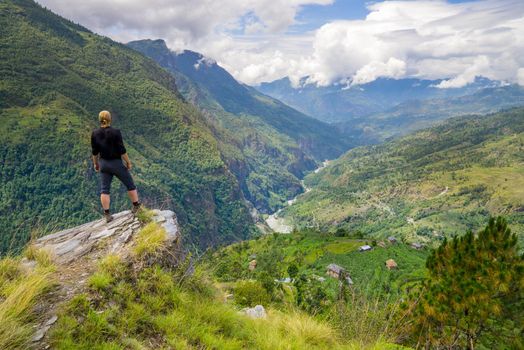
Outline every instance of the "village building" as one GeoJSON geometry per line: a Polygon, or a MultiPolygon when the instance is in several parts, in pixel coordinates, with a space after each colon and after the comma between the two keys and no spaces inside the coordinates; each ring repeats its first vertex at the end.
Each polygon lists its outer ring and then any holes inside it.
{"type": "Polygon", "coordinates": [[[292,281],[293,280],[289,277],[285,277],[287,278],[279,279],[274,279],[274,282],[279,283],[291,283],[292,281]]]}
{"type": "Polygon", "coordinates": [[[348,272],[342,267],[336,264],[333,263],[328,265],[327,269],[326,274],[333,278],[340,279],[342,274],[346,276],[346,280],[348,284],[353,284],[353,282],[348,272]]]}
{"type": "Polygon", "coordinates": [[[424,248],[424,245],[420,243],[416,242],[412,242],[414,243],[411,243],[411,247],[415,249],[420,250],[424,248]]]}
{"type": "Polygon", "coordinates": [[[359,250],[360,252],[369,251],[373,249],[370,245],[364,245],[360,247],[359,250]]]}
{"type": "Polygon", "coordinates": [[[251,260],[249,263],[249,267],[248,267],[250,271],[251,271],[255,270],[257,265],[257,261],[255,260],[251,260]]]}
{"type": "Polygon", "coordinates": [[[387,238],[390,243],[393,244],[397,243],[397,241],[396,237],[392,236],[390,236],[387,238]]]}
{"type": "Polygon", "coordinates": [[[398,267],[397,263],[392,259],[388,259],[387,261],[386,259],[385,265],[388,270],[397,269],[398,267]]]}

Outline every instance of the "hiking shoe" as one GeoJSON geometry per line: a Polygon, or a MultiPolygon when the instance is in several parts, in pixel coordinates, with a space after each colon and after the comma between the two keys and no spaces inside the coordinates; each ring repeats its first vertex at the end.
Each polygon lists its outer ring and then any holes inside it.
{"type": "Polygon", "coordinates": [[[140,202],[139,204],[135,205],[133,205],[131,211],[133,215],[136,215],[140,210],[142,206],[140,202]]]}
{"type": "Polygon", "coordinates": [[[108,223],[112,221],[113,220],[113,216],[109,213],[104,213],[104,217],[106,221],[106,223],[108,223]]]}

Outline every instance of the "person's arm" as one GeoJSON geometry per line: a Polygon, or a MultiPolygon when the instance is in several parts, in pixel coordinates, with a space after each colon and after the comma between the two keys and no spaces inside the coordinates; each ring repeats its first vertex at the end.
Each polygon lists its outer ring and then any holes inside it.
{"type": "Polygon", "coordinates": [[[118,131],[118,135],[117,144],[118,150],[121,155],[121,158],[124,162],[128,170],[131,170],[132,166],[131,162],[127,154],[127,152],[123,142],[123,139],[120,131],[118,131]]]}
{"type": "Polygon", "coordinates": [[[92,159],[94,168],[96,172],[98,172],[100,168],[98,160],[98,155],[92,155],[92,159]]]}
{"type": "Polygon", "coordinates": [[[125,153],[121,155],[122,160],[124,161],[126,166],[128,170],[131,170],[132,169],[132,165],[130,160],[127,154],[128,153],[125,153]]]}
{"type": "Polygon", "coordinates": [[[99,170],[100,169],[98,160],[100,151],[99,150],[98,146],[94,137],[94,133],[92,133],[91,137],[92,155],[92,159],[94,168],[97,173],[99,170]]]}

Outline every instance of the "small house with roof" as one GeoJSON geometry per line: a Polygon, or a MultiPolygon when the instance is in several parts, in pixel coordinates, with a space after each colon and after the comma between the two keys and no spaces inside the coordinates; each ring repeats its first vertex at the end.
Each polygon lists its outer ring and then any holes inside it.
{"type": "Polygon", "coordinates": [[[398,267],[397,263],[392,259],[388,259],[387,261],[386,259],[385,265],[388,270],[397,269],[398,267]]]}
{"type": "Polygon", "coordinates": [[[350,277],[349,273],[342,267],[336,264],[333,263],[328,265],[326,273],[328,275],[331,277],[338,279],[342,278],[345,276],[346,280],[349,284],[353,284],[352,280],[350,277]]]}
{"type": "Polygon", "coordinates": [[[424,245],[418,242],[414,242],[410,244],[413,249],[420,250],[424,248],[424,245]]]}
{"type": "Polygon", "coordinates": [[[369,251],[373,249],[370,245],[364,245],[360,247],[359,246],[359,251],[362,252],[369,251]]]}

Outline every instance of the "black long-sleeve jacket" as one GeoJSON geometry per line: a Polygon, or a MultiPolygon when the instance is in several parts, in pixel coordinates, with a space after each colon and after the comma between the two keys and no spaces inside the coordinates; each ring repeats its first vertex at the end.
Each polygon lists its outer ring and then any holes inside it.
{"type": "Polygon", "coordinates": [[[126,148],[125,148],[120,130],[111,127],[99,128],[93,131],[91,138],[92,154],[96,155],[100,154],[100,157],[108,160],[121,158],[121,154],[122,155],[126,153],[126,148]]]}

